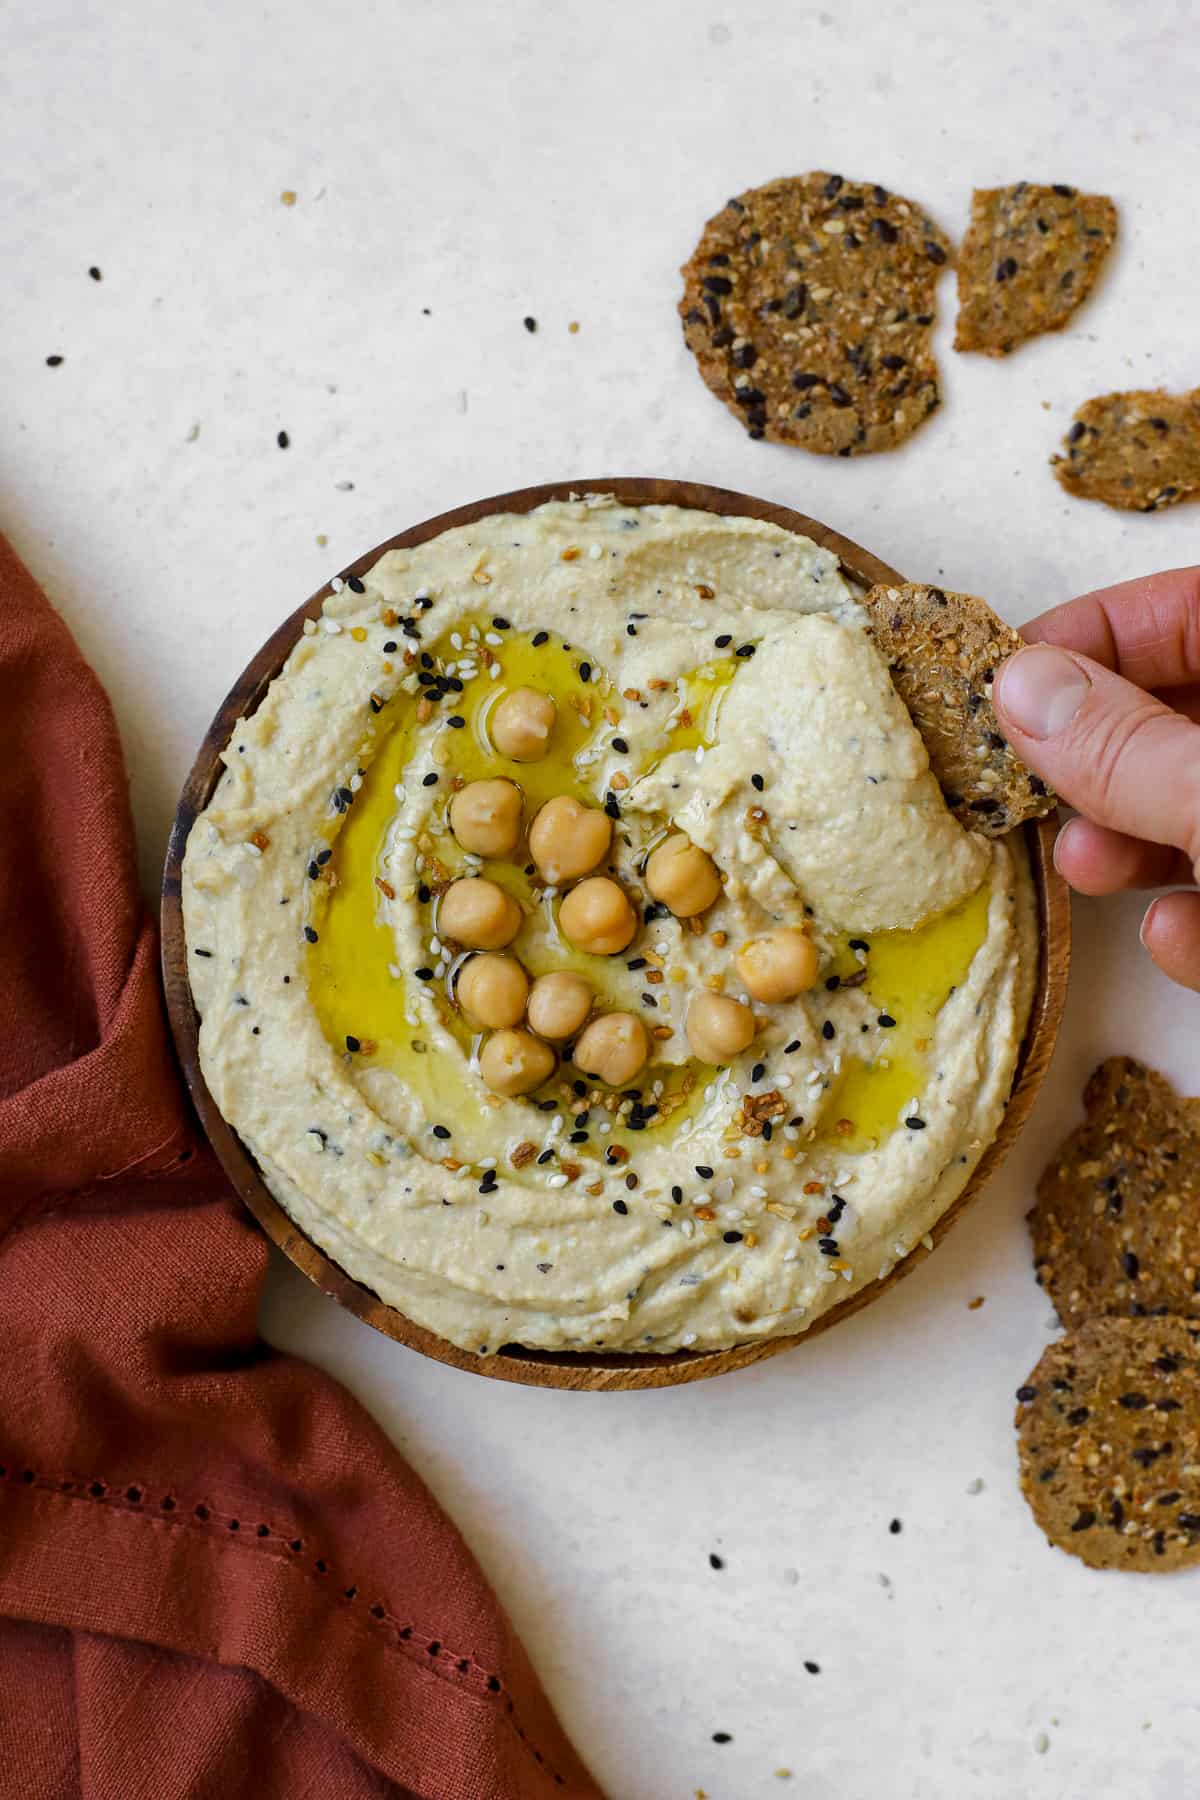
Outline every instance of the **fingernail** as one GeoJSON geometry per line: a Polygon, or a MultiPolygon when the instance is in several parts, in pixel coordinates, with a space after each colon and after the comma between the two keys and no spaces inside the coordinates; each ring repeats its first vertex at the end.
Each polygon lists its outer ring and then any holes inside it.
{"type": "Polygon", "coordinates": [[[1155,899],[1147,909],[1144,915],[1139,931],[1140,940],[1143,946],[1148,948],[1147,939],[1147,933],[1151,928],[1154,915],[1160,903],[1160,899],[1155,899]]]}
{"type": "Polygon", "coordinates": [[[1056,837],[1053,848],[1053,863],[1057,873],[1063,873],[1060,855],[1070,834],[1074,828],[1080,824],[1080,820],[1072,819],[1061,828],[1056,837]]]}
{"type": "Polygon", "coordinates": [[[1010,723],[1026,735],[1038,740],[1050,738],[1062,732],[1076,715],[1091,685],[1086,673],[1072,657],[1057,648],[1039,645],[1020,651],[1003,666],[997,678],[994,699],[998,700],[1010,723]]]}

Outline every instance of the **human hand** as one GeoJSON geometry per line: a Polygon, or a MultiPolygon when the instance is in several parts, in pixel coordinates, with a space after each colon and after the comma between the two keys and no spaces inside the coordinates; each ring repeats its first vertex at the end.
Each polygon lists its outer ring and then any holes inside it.
{"type": "Polygon", "coordinates": [[[1156,574],[1082,596],[1048,612],[1022,629],[1031,646],[1008,660],[998,671],[991,696],[1002,727],[1019,756],[1081,813],[1060,831],[1054,851],[1055,866],[1074,889],[1089,895],[1181,884],[1181,890],[1154,900],[1142,920],[1141,941],[1163,973],[1185,986],[1200,990],[1200,745],[1200,566],[1156,574]]]}

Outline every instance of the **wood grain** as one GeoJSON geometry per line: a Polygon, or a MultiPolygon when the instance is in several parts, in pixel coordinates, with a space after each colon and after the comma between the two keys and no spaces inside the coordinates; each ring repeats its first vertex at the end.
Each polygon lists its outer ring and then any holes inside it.
{"type": "MultiPolygon", "coordinates": [[[[183,790],[169,842],[162,891],[162,963],[168,1010],[183,1071],[199,1117],[230,1180],[271,1240],[321,1290],[382,1333],[437,1360],[474,1373],[523,1384],[582,1390],[640,1389],[680,1384],[735,1370],[803,1343],[878,1299],[931,1253],[921,1244],[883,1280],[871,1284],[821,1316],[806,1332],[704,1353],[586,1355],[509,1346],[494,1356],[478,1357],[419,1327],[351,1277],[304,1236],[270,1194],[247,1150],[216,1107],[199,1067],[197,1017],[188,979],[180,893],[181,866],[190,826],[210,797],[222,768],[219,757],[238,719],[254,711],[302,631],[304,619],[317,617],[332,588],[328,583],[294,612],[264,644],[227,695],[210,726],[183,790]]],[[[903,582],[903,575],[833,529],[786,507],[707,485],[649,478],[601,478],[544,484],[470,503],[412,527],[367,552],[340,572],[342,579],[366,574],[389,549],[409,548],[496,511],[526,512],[548,501],[589,493],[611,493],[629,505],[665,504],[761,519],[808,537],[837,555],[846,576],[864,585],[903,582]]],[[[1051,861],[1057,821],[1054,817],[1024,827],[1039,910],[1039,968],[1032,1014],[1019,1057],[1013,1091],[999,1130],[963,1192],[932,1229],[935,1247],[965,1212],[1004,1160],[1033,1106],[1052,1054],[1065,1000],[1070,952],[1069,894],[1051,861]]]]}

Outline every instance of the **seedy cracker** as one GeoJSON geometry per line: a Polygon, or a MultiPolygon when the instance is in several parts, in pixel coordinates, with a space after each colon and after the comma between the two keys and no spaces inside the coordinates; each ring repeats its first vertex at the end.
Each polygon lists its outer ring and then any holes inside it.
{"type": "Polygon", "coordinates": [[[970,223],[957,258],[959,308],[954,348],[1001,357],[1032,336],[1062,328],[1093,288],[1116,233],[1117,215],[1114,203],[1106,196],[1086,194],[1064,184],[1045,186],[1021,182],[1009,187],[973,191],[970,223]]]}
{"type": "Polygon", "coordinates": [[[1160,389],[1114,393],[1089,399],[1077,411],[1063,442],[1064,454],[1051,458],[1060,485],[1069,493],[1124,510],[1156,511],[1200,493],[1200,392],[1200,388],[1175,396],[1160,389]]]}
{"type": "Polygon", "coordinates": [[[1047,1348],[1019,1393],[1016,1420],[1022,1489],[1038,1524],[1052,1543],[1093,1567],[1165,1572],[1200,1562],[1200,1323],[1173,1318],[1092,1320],[1047,1348]]]}
{"type": "Polygon", "coordinates": [[[878,186],[819,171],[771,182],[731,200],[707,224],[683,272],[684,293],[679,305],[685,339],[709,388],[743,423],[751,436],[789,444],[817,453],[847,456],[890,449],[905,440],[939,403],[938,371],[929,345],[938,276],[952,255],[948,237],[913,203],[878,186]]]}
{"type": "Polygon", "coordinates": [[[968,829],[989,837],[999,837],[1025,821],[1053,811],[1058,801],[1042,780],[1025,767],[1001,733],[991,701],[991,685],[997,665],[1022,646],[1022,639],[978,598],[920,584],[907,583],[899,586],[877,585],[865,599],[872,635],[889,668],[893,681],[925,743],[933,771],[956,818],[968,829]]]}
{"type": "Polygon", "coordinates": [[[1068,1137],[1043,1172],[1029,1217],[1037,1276],[1066,1326],[1073,1327],[1094,1316],[1168,1312],[1200,1320],[1200,1100],[1180,1097],[1160,1074],[1124,1056],[1102,1062],[1084,1089],[1085,1121],[1068,1137]]]}

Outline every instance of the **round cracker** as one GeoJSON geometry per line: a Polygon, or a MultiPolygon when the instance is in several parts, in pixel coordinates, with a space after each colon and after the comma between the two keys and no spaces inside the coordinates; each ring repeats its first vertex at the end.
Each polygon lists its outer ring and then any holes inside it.
{"type": "Polygon", "coordinates": [[[951,258],[950,240],[919,206],[877,185],[818,171],[775,181],[741,194],[710,219],[690,260],[683,268],[684,294],[679,306],[685,337],[706,383],[755,438],[766,438],[824,454],[853,455],[892,448],[908,437],[939,403],[938,373],[930,345],[937,278],[951,258]]]}
{"type": "Polygon", "coordinates": [[[1200,1563],[1200,1325],[1174,1318],[1096,1319],[1048,1347],[1018,1394],[1017,1425],[1022,1490],[1049,1541],[1093,1567],[1162,1572],[1200,1563]]]}

